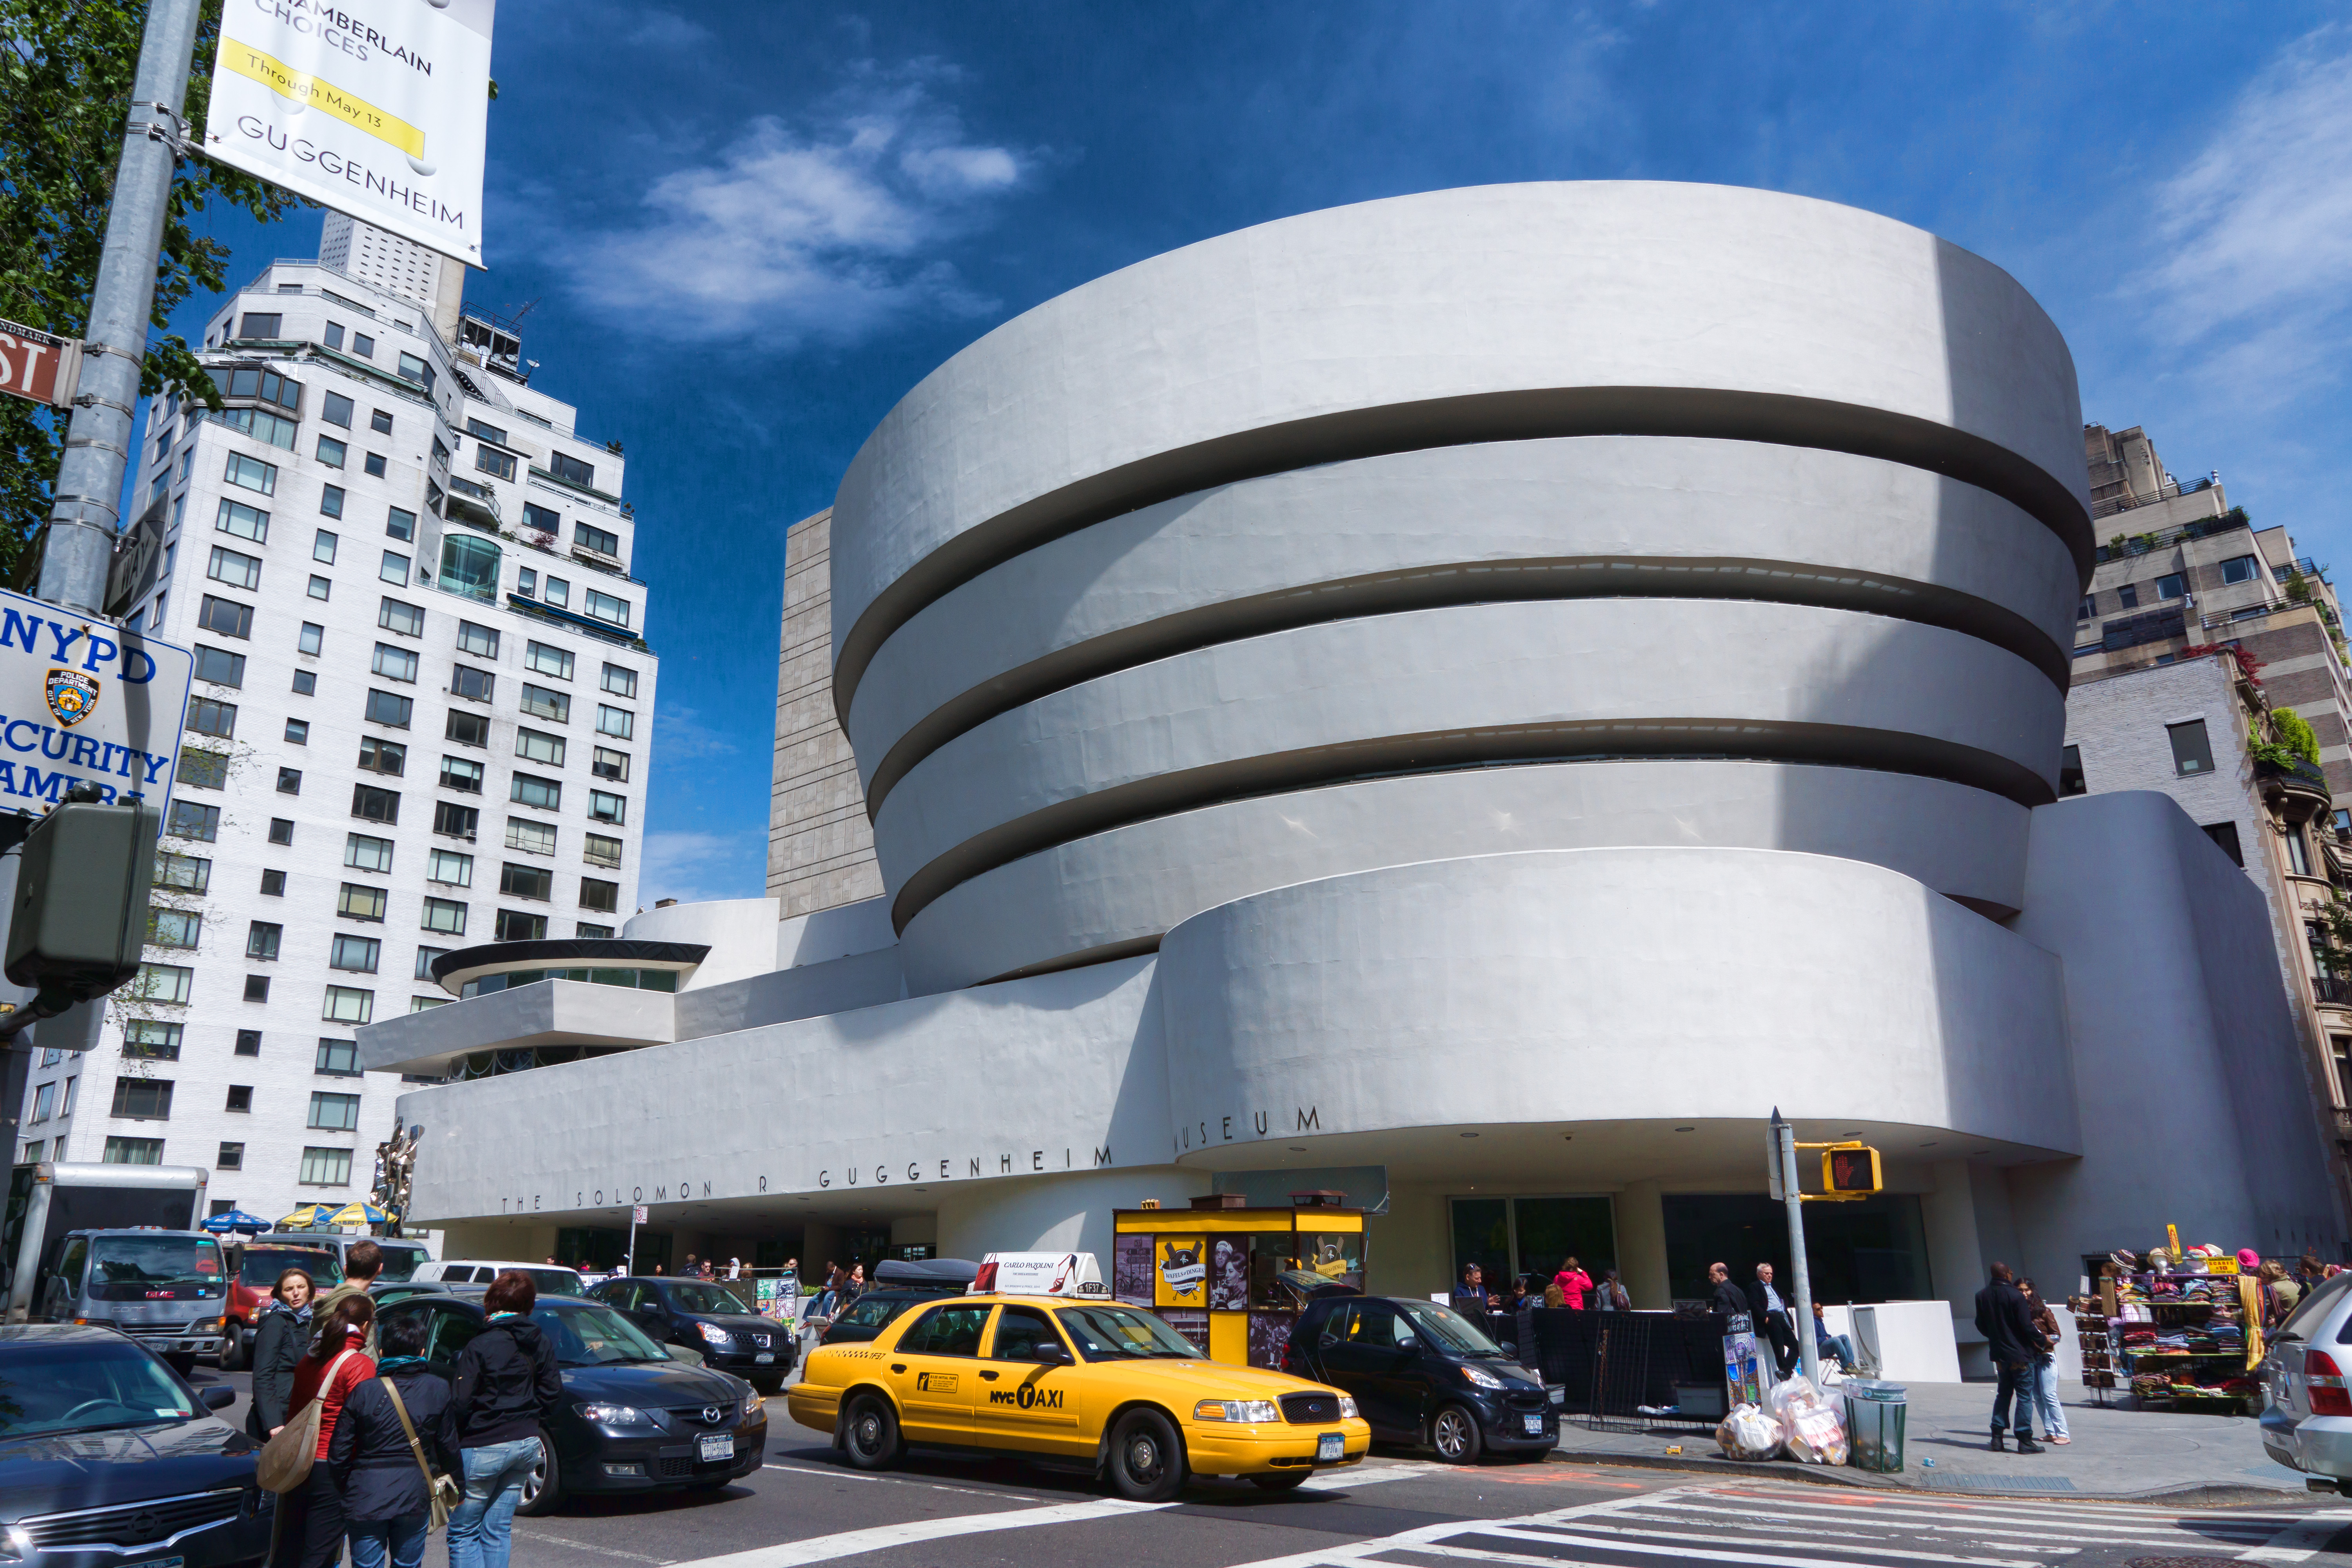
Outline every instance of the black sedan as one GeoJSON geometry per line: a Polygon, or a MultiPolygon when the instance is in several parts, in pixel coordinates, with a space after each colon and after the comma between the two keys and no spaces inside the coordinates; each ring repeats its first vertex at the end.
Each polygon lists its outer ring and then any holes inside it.
{"type": "Polygon", "coordinates": [[[1558,1445],[1558,1418],[1544,1387],[1481,1330],[1447,1307],[1422,1300],[1349,1296],[1318,1297],[1307,1302],[1286,1347],[1281,1370],[1343,1390],[1353,1397],[1376,1440],[1427,1445],[1447,1462],[1467,1463],[1486,1452],[1539,1453],[1558,1445]]]}
{"type": "MultiPolygon", "coordinates": [[[[527,1482],[520,1511],[529,1516],[550,1513],[567,1494],[645,1492],[720,1488],[760,1468],[768,1430],[764,1399],[747,1382],[730,1373],[677,1361],[610,1306],[583,1299],[541,1296],[530,1314],[554,1349],[564,1389],[562,1404],[541,1434],[542,1461],[527,1482]]],[[[428,1320],[427,1361],[447,1376],[458,1352],[486,1324],[480,1295],[451,1293],[412,1296],[380,1309],[379,1321],[422,1314],[428,1320]]]]}
{"type": "Polygon", "coordinates": [[[962,1294],[961,1287],[893,1286],[870,1289],[847,1305],[838,1308],[823,1332],[821,1342],[829,1345],[870,1342],[878,1336],[886,1326],[914,1305],[949,1296],[962,1294]]]}
{"type": "Polygon", "coordinates": [[[624,1276],[591,1289],[586,1295],[621,1310],[655,1342],[697,1351],[704,1364],[737,1373],[766,1394],[781,1390],[796,1360],[797,1327],[747,1311],[740,1300],[719,1284],[684,1279],[624,1276]]]}
{"type": "Polygon", "coordinates": [[[215,1385],[199,1394],[156,1355],[111,1329],[65,1325],[0,1326],[0,1563],[10,1568],[111,1568],[115,1564],[174,1563],[189,1568],[258,1563],[268,1551],[272,1498],[256,1481],[257,1444],[213,1413],[235,1402],[234,1390],[215,1385]]]}

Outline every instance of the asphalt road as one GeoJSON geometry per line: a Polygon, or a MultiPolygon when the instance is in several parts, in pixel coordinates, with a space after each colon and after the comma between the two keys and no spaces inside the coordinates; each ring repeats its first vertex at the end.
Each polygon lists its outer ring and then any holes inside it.
{"type": "MultiPolygon", "coordinates": [[[[780,1397],[771,1401],[771,1450],[761,1471],[719,1493],[571,1501],[549,1518],[517,1521],[516,1561],[539,1568],[620,1568],[624,1564],[772,1568],[856,1560],[873,1568],[994,1568],[997,1564],[1086,1562],[1118,1568],[1427,1568],[1477,1563],[1527,1568],[1570,1563],[1630,1568],[1690,1563],[1745,1568],[2184,1568],[2241,1561],[2278,1568],[2332,1560],[2352,1546],[2352,1507],[2302,1504],[2190,1510],[2034,1498],[1988,1500],[1874,1493],[1815,1485],[1545,1462],[1499,1463],[1456,1468],[1398,1450],[1278,1496],[1239,1482],[1203,1481],[1170,1506],[1127,1504],[1085,1479],[1008,1462],[916,1454],[904,1468],[878,1477],[850,1471],[834,1458],[825,1437],[793,1424],[780,1397]]],[[[246,1387],[247,1376],[199,1368],[195,1380],[246,1387]]]]}

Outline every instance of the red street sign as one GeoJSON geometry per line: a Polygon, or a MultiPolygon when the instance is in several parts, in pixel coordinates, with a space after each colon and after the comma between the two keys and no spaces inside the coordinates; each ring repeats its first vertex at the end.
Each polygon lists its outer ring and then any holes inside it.
{"type": "Polygon", "coordinates": [[[82,353],[79,342],[59,337],[0,319],[0,392],[58,407],[70,405],[77,391],[82,353]]]}

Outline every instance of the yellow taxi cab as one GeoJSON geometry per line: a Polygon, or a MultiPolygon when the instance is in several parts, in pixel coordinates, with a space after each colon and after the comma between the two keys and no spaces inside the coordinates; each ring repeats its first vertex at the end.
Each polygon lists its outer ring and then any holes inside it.
{"type": "Polygon", "coordinates": [[[1318,1470],[1360,1462],[1369,1450],[1371,1432],[1348,1394],[1283,1373],[1214,1363],[1152,1312],[1104,1299],[1007,1295],[952,1298],[907,1312],[871,1342],[818,1347],[807,1356],[802,1380],[786,1394],[789,1412],[801,1425],[833,1435],[835,1447],[862,1470],[889,1468],[911,1444],[1023,1455],[1089,1466],[1131,1500],[1167,1501],[1194,1475],[1238,1475],[1266,1489],[1289,1489],[1318,1470]]]}

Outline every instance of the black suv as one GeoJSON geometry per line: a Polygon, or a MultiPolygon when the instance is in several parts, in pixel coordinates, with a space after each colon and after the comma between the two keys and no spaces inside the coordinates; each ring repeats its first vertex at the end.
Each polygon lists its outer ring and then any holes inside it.
{"type": "Polygon", "coordinates": [[[1308,1300],[1286,1346],[1281,1370],[1351,1394],[1377,1440],[1431,1445],[1446,1462],[1468,1463],[1486,1451],[1539,1453],[1558,1444],[1558,1419],[1545,1391],[1505,1349],[1452,1309],[1423,1300],[1347,1296],[1308,1300]]]}
{"type": "Polygon", "coordinates": [[[795,1363],[797,1342],[796,1327],[748,1311],[738,1298],[718,1283],[681,1278],[625,1276],[591,1288],[586,1297],[620,1310],[657,1343],[681,1345],[698,1352],[706,1365],[737,1373],[764,1394],[779,1392],[795,1363]]]}

